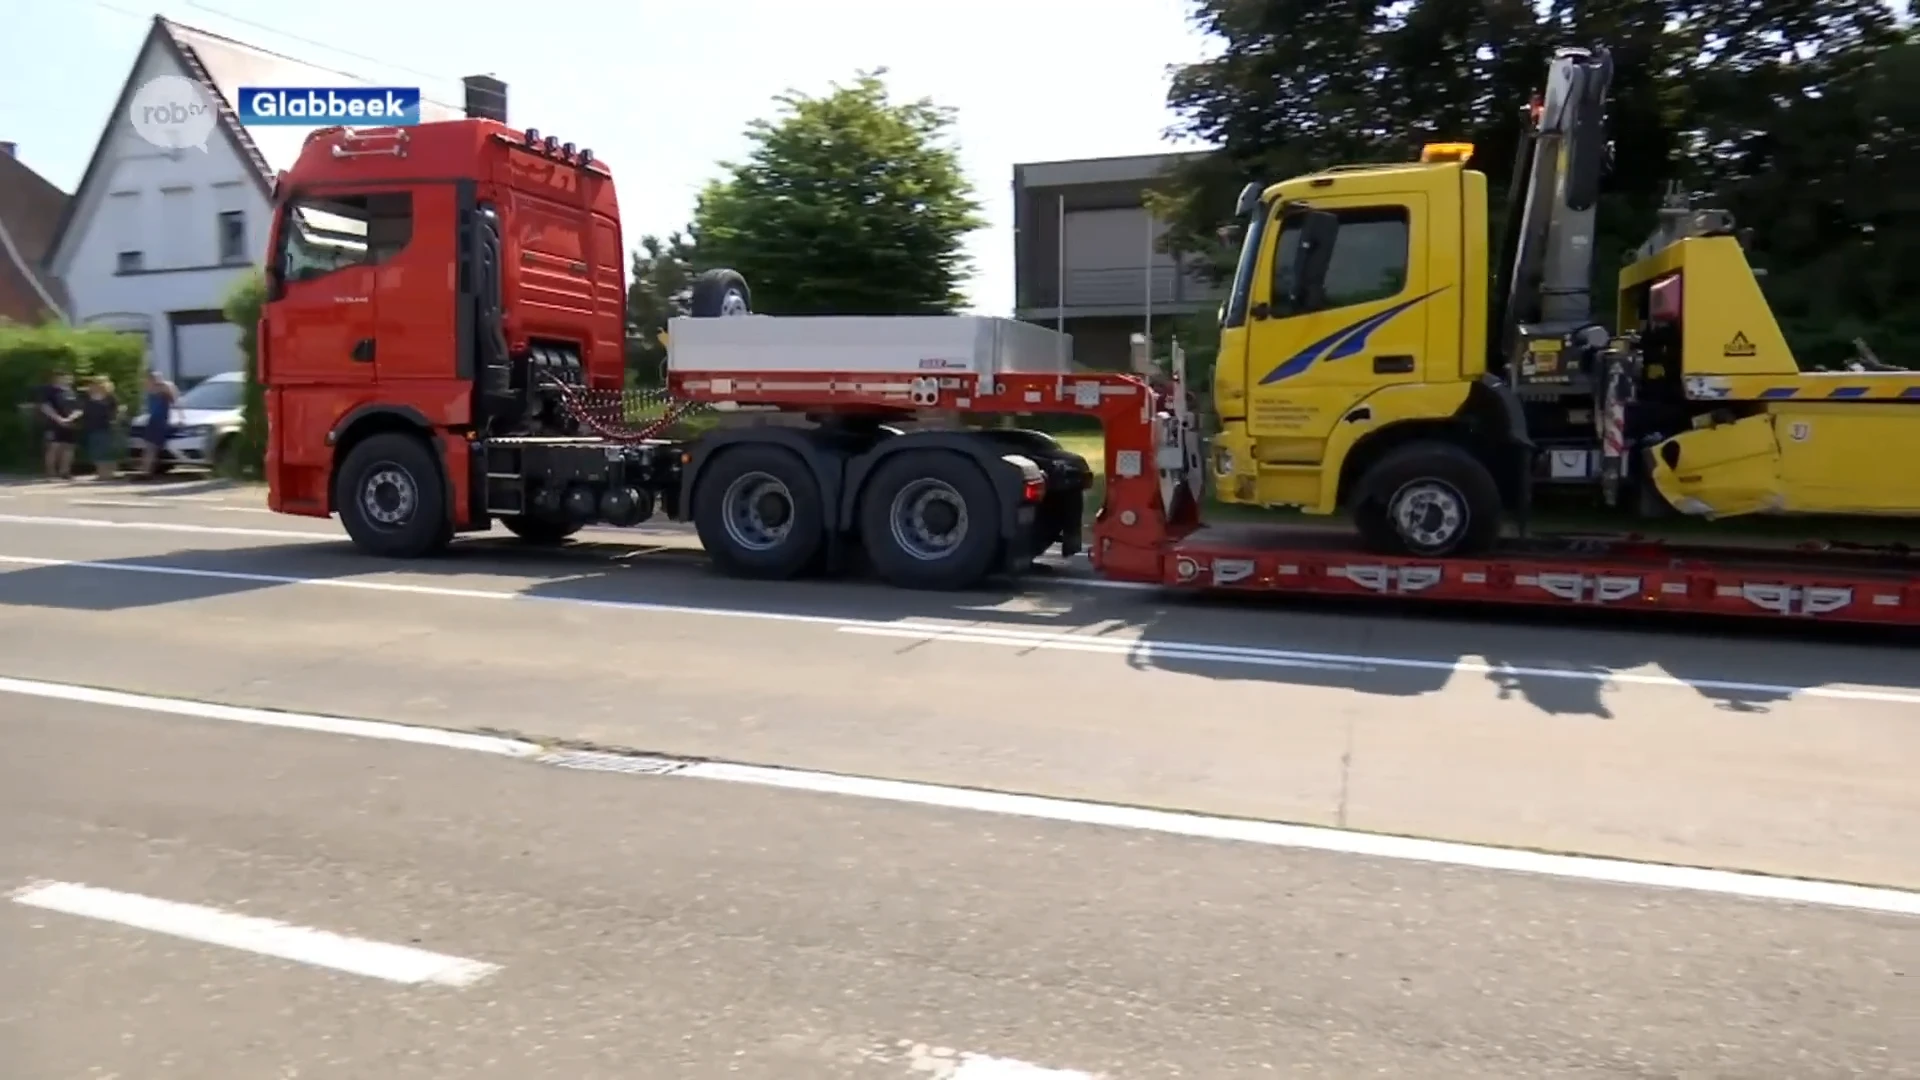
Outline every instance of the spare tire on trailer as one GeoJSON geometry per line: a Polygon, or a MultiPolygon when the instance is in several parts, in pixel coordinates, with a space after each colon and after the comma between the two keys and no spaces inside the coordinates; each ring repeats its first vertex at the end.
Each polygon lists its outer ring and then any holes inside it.
{"type": "Polygon", "coordinates": [[[730,269],[714,269],[702,273],[696,277],[692,287],[688,313],[695,318],[709,318],[743,316],[751,313],[751,293],[744,276],[730,269]]]}

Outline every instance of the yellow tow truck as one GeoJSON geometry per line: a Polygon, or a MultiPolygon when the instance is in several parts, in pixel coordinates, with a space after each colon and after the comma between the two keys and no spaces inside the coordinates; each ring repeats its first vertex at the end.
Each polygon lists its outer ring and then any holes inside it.
{"type": "Polygon", "coordinates": [[[1860,515],[1920,518],[1920,395],[1920,373],[1889,369],[1867,354],[1847,372],[1800,371],[1746,255],[1748,235],[1727,214],[1672,197],[1654,233],[1617,274],[1617,327],[1594,321],[1594,216],[1609,150],[1603,121],[1613,62],[1605,48],[1558,50],[1518,151],[1502,241],[1491,241],[1487,176],[1470,167],[1471,144],[1429,144],[1417,162],[1335,167],[1241,193],[1245,235],[1223,318],[1213,397],[1222,423],[1207,465],[1218,498],[1228,503],[1299,508],[1311,514],[1350,513],[1368,546],[1389,555],[1469,555],[1491,549],[1509,520],[1522,524],[1541,485],[1581,486],[1624,513],[1860,515]]]}

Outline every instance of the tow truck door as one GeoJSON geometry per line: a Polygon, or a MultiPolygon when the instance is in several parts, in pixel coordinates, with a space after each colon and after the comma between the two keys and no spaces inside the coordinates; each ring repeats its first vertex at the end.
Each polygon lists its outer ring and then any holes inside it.
{"type": "Polygon", "coordinates": [[[1248,335],[1248,421],[1250,434],[1262,441],[1262,460],[1305,465],[1322,462],[1328,436],[1343,416],[1379,387],[1424,379],[1428,348],[1428,274],[1423,251],[1413,242],[1425,225],[1426,197],[1411,192],[1315,198],[1311,208],[1336,214],[1339,222],[1322,297],[1302,308],[1292,300],[1292,266],[1300,238],[1299,218],[1281,206],[1277,237],[1255,283],[1248,335]]]}

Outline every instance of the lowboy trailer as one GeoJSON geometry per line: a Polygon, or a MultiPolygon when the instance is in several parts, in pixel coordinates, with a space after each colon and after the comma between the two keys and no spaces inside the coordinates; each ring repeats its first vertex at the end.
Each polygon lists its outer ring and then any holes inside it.
{"type": "Polygon", "coordinates": [[[642,413],[625,385],[623,252],[611,172],[588,151],[479,117],[412,127],[314,131],[294,168],[279,178],[258,367],[267,402],[269,506],[280,513],[339,517],[356,546],[387,557],[423,557],[497,522],[530,543],[557,543],[586,525],[636,526],[655,517],[692,522],[715,565],[730,575],[777,580],[843,571],[862,556],[885,581],[908,588],[962,589],[1026,571],[1042,553],[1085,554],[1102,578],[1182,589],[1293,595],[1389,596],[1465,603],[1624,609],[1901,625],[1920,624],[1920,568],[1902,554],[1690,548],[1628,541],[1504,541],[1472,555],[1384,554],[1342,529],[1207,524],[1202,517],[1210,463],[1178,356],[1168,377],[1077,369],[1064,336],[1013,320],[979,317],[777,317],[752,314],[748,283],[727,270],[700,277],[689,316],[670,322],[665,409],[642,413]],[[1041,431],[991,427],[916,428],[907,423],[932,412],[988,421],[1038,413],[1097,422],[1103,433],[1104,498],[1087,529],[1083,503],[1095,477],[1089,463],[1041,431]],[[807,416],[807,426],[751,423],[673,439],[676,420],[707,409],[750,416],[761,410],[807,416]]]}

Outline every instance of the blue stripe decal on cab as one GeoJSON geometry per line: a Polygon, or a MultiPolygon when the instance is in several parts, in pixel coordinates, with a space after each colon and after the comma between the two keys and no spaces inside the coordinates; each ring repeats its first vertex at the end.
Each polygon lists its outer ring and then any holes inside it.
{"type": "Polygon", "coordinates": [[[1847,399],[1865,397],[1870,391],[1870,387],[1854,386],[1852,387],[1838,387],[1829,392],[1828,398],[1843,398],[1847,399]]]}
{"type": "Polygon", "coordinates": [[[1903,399],[1920,399],[1920,386],[1910,386],[1903,389],[1899,396],[1903,399]]]}
{"type": "Polygon", "coordinates": [[[1350,323],[1307,346],[1274,368],[1260,380],[1260,385],[1267,385],[1299,375],[1321,360],[1335,360],[1354,356],[1364,351],[1371,334],[1400,314],[1448,288],[1443,287],[1350,323]]]}
{"type": "Polygon", "coordinates": [[[1797,387],[1775,387],[1763,391],[1759,397],[1766,399],[1781,399],[1794,397],[1797,393],[1797,387]]]}

